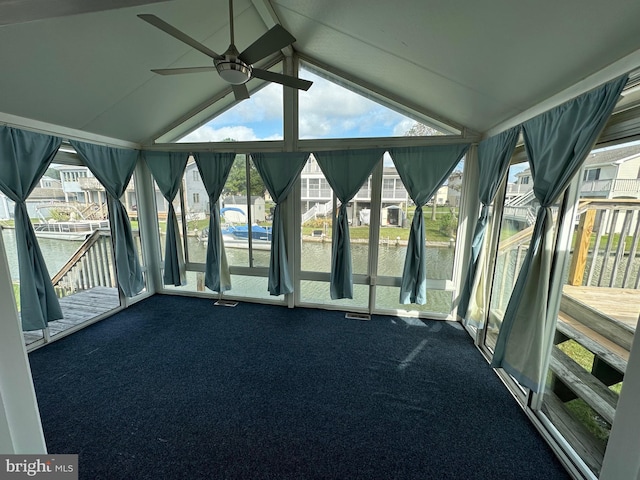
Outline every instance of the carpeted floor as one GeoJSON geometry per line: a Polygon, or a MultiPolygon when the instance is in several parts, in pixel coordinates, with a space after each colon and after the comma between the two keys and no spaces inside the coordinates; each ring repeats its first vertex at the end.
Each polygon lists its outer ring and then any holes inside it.
{"type": "Polygon", "coordinates": [[[29,354],[49,453],[79,453],[81,479],[404,479],[568,479],[566,472],[458,324],[374,316],[371,321],[346,320],[341,312],[247,304],[231,308],[214,306],[212,300],[156,295],[110,318],[29,354]]]}

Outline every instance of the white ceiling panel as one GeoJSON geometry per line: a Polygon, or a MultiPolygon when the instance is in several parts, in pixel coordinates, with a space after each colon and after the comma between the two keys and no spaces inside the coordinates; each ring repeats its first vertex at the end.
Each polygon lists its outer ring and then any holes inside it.
{"type": "MultiPolygon", "coordinates": [[[[385,0],[235,0],[236,47],[241,51],[265,32],[275,18],[299,40],[292,47],[303,56],[335,72],[347,73],[350,79],[389,96],[394,104],[403,103],[418,112],[484,133],[634,52],[640,52],[640,35],[636,35],[640,4],[637,0],[538,0],[534,2],[515,2],[511,0],[419,0],[393,3],[385,0]]],[[[227,86],[214,72],[170,77],[155,76],[149,69],[211,65],[211,59],[137,18],[138,13],[153,13],[217,52],[223,54],[229,44],[228,0],[178,0],[159,2],[135,0],[125,9],[121,0],[78,2],[70,0],[0,0],[0,15],[6,24],[0,27],[0,92],[0,116],[16,116],[133,142],[144,142],[175,127],[177,121],[207,105],[206,113],[224,109],[230,99],[221,97],[227,86]],[[218,105],[207,106],[211,99],[220,99],[218,105]]],[[[188,125],[200,124],[205,116],[203,112],[188,125]]]]}
{"type": "Polygon", "coordinates": [[[377,84],[395,85],[394,91],[412,93],[412,100],[441,115],[481,132],[518,112],[528,108],[640,47],[640,36],[635,34],[640,13],[640,2],[625,0],[585,0],[518,2],[510,0],[397,2],[357,0],[348,1],[274,0],[273,4],[283,25],[298,36],[297,48],[304,53],[377,84]]]}
{"type": "Polygon", "coordinates": [[[28,22],[45,19],[79,14],[93,12],[103,11],[133,6],[168,1],[166,0],[86,0],[82,1],[74,0],[0,0],[0,25],[5,25],[28,22]]]}

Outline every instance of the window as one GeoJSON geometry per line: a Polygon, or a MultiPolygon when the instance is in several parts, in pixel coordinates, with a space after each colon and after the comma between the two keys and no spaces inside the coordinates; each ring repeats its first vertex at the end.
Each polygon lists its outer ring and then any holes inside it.
{"type": "Polygon", "coordinates": [[[197,169],[192,172],[193,173],[192,178],[193,176],[193,181],[196,182],[200,181],[200,176],[198,171],[197,169]]]}
{"type": "Polygon", "coordinates": [[[269,263],[272,232],[272,210],[275,204],[266,196],[268,192],[250,156],[242,154],[236,156],[219,201],[223,236],[227,258],[230,266],[247,267],[268,267],[269,263]]]}
{"type": "Polygon", "coordinates": [[[434,313],[443,316],[450,315],[452,307],[452,294],[450,287],[453,277],[453,273],[459,206],[457,201],[449,202],[448,191],[455,192],[454,184],[461,185],[464,159],[455,168],[450,177],[438,190],[422,210],[426,228],[427,301],[425,305],[399,305],[399,285],[403,272],[411,223],[415,212],[415,206],[409,197],[392,162],[385,162],[383,170],[382,199],[380,211],[379,246],[377,265],[376,308],[387,310],[409,310],[434,313]]]}
{"type": "MultiPolygon", "coordinates": [[[[276,83],[267,83],[264,87],[256,91],[252,91],[249,99],[233,105],[234,100],[232,95],[223,100],[230,108],[179,140],[181,142],[204,142],[278,140],[283,140],[283,87],[276,83]]],[[[249,84],[250,90],[255,80],[249,84]]],[[[216,107],[220,109],[220,104],[216,102],[216,107]]]]}
{"type": "MultiPolygon", "coordinates": [[[[640,221],[640,200],[630,199],[622,205],[615,199],[591,198],[588,204],[578,209],[577,218],[571,224],[571,248],[563,278],[562,295],[543,405],[543,412],[571,444],[595,475],[599,473],[623,383],[628,359],[640,312],[640,303],[634,301],[640,281],[640,256],[632,254],[640,221]],[[570,424],[578,425],[567,431],[570,424]]],[[[591,152],[591,156],[602,156],[609,159],[619,151],[619,156],[625,155],[625,144],[616,148],[591,152]]],[[[599,181],[600,167],[583,170],[582,178],[587,181],[599,181]]]]}
{"type": "MultiPolygon", "coordinates": [[[[192,194],[193,196],[192,195],[193,200],[193,204],[199,204],[200,202],[200,194],[197,192],[192,194]]],[[[196,171],[193,173],[197,174],[198,172],[196,171]]]]}
{"type": "Polygon", "coordinates": [[[600,176],[601,170],[600,168],[597,168],[593,169],[589,169],[584,171],[583,178],[584,181],[592,181],[599,180],[600,176]]]}
{"type": "Polygon", "coordinates": [[[314,86],[307,91],[299,91],[299,135],[301,139],[336,138],[356,138],[445,135],[450,134],[460,134],[459,130],[450,127],[440,126],[436,127],[425,124],[429,119],[422,120],[418,114],[411,118],[399,112],[391,105],[373,100],[371,96],[361,92],[358,87],[333,77],[326,72],[307,64],[302,64],[299,73],[300,77],[314,82],[314,86]]]}
{"type": "Polygon", "coordinates": [[[393,199],[395,187],[395,179],[391,178],[383,178],[383,185],[382,198],[385,199],[393,199]]]}
{"type": "MultiPolygon", "coordinates": [[[[64,318],[49,323],[49,335],[52,337],[119,306],[120,302],[115,273],[106,197],[103,187],[96,181],[89,193],[95,194],[89,202],[78,202],[80,187],[77,183],[62,182],[58,180],[86,176],[87,168],[79,164],[73,166],[74,171],[69,171],[69,165],[58,163],[55,158],[41,181],[32,191],[27,200],[27,208],[49,274],[54,281],[54,289],[59,299],[64,318]],[[68,263],[74,255],[77,261],[68,263]]],[[[14,286],[18,310],[21,310],[19,294],[20,286],[15,229],[2,229],[10,272],[14,286]]],[[[24,332],[26,345],[45,342],[42,331],[24,332]]],[[[13,202],[1,197],[0,211],[7,210],[7,217],[13,214],[13,202]]]]}

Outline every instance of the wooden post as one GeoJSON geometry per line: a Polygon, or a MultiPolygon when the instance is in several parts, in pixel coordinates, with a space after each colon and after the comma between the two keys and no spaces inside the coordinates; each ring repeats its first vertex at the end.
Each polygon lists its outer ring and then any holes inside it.
{"type": "Polygon", "coordinates": [[[569,272],[568,281],[568,285],[581,286],[586,266],[590,240],[595,221],[596,209],[589,209],[581,216],[578,228],[576,231],[576,238],[569,272]]]}

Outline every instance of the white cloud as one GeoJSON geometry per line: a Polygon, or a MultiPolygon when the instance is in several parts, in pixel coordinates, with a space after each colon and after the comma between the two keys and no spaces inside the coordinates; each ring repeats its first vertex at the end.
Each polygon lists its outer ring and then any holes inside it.
{"type": "MultiPolygon", "coordinates": [[[[299,124],[299,133],[301,138],[334,138],[354,136],[366,137],[371,136],[402,136],[414,122],[406,117],[365,97],[333,83],[304,69],[300,76],[315,82],[308,92],[300,91],[299,98],[300,119],[299,124]]],[[[253,95],[250,99],[240,103],[211,121],[204,127],[186,137],[183,141],[214,141],[229,138],[246,141],[272,139],[281,139],[282,135],[259,138],[255,132],[260,131],[266,126],[269,132],[281,130],[283,121],[283,86],[272,83],[253,95]]]]}
{"type": "Polygon", "coordinates": [[[272,83],[268,85],[253,95],[247,100],[241,102],[211,121],[210,125],[241,125],[265,121],[278,121],[282,122],[283,114],[283,99],[282,92],[283,88],[281,85],[272,83]]]}
{"type": "Polygon", "coordinates": [[[282,136],[274,135],[264,138],[260,138],[255,134],[254,130],[245,126],[222,127],[217,129],[209,125],[205,125],[180,140],[180,142],[192,143],[205,142],[216,142],[231,138],[237,141],[277,140],[281,140],[282,136]]]}
{"type": "MultiPolygon", "coordinates": [[[[373,132],[384,130],[398,136],[399,125],[405,121],[406,117],[367,98],[335,84],[308,71],[303,71],[301,76],[315,82],[308,92],[300,92],[299,102],[300,116],[300,138],[318,138],[330,136],[340,136],[347,131],[354,131],[356,135],[369,136],[373,132]]],[[[399,132],[401,136],[408,128],[399,132]]]]}

